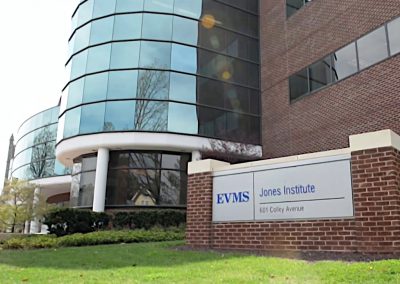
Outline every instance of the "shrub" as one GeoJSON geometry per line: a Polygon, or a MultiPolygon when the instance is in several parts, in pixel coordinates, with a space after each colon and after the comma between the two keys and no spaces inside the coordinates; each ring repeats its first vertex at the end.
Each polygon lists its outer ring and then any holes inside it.
{"type": "Polygon", "coordinates": [[[110,220],[110,217],[105,213],[98,213],[87,211],[66,208],[64,209],[56,209],[52,211],[45,215],[45,219],[44,224],[48,226],[49,232],[58,236],[62,236],[77,233],[87,233],[103,229],[107,227],[110,220]]]}
{"type": "Polygon", "coordinates": [[[45,235],[26,237],[20,237],[11,239],[4,242],[3,247],[5,249],[26,249],[49,248],[61,247],[82,246],[88,246],[106,244],[128,243],[151,242],[169,241],[178,240],[183,240],[185,236],[184,230],[175,228],[176,229],[168,230],[155,229],[149,230],[115,231],[101,231],[88,233],[86,234],[78,233],[57,238],[55,236],[45,235]]]}
{"type": "Polygon", "coordinates": [[[127,212],[119,212],[114,215],[113,222],[113,226],[119,229],[135,229],[148,229],[154,227],[168,228],[169,227],[178,227],[184,225],[186,222],[186,212],[183,210],[177,210],[163,209],[161,210],[139,210],[127,212]]]}

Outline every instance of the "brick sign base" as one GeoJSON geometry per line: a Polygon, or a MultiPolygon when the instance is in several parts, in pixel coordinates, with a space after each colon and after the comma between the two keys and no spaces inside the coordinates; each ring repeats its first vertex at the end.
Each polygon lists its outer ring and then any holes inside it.
{"type": "Polygon", "coordinates": [[[212,191],[213,185],[211,172],[193,174],[189,176],[187,223],[187,244],[194,248],[205,248],[234,250],[275,251],[328,251],[374,253],[400,253],[400,152],[392,147],[379,148],[353,152],[351,160],[355,217],[348,219],[332,219],[312,221],[285,221],[221,223],[212,223],[212,191]]]}

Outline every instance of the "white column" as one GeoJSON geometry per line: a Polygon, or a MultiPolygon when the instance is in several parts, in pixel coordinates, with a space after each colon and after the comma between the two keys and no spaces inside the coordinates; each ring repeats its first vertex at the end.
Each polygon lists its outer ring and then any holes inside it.
{"type": "Polygon", "coordinates": [[[192,154],[192,162],[201,160],[201,155],[200,151],[193,151],[192,154]]]}
{"type": "Polygon", "coordinates": [[[109,149],[105,148],[99,148],[98,150],[96,170],[95,185],[94,189],[93,208],[93,212],[104,212],[105,208],[106,187],[107,183],[108,164],[109,160],[109,149]]]}
{"type": "MultiPolygon", "coordinates": [[[[36,217],[31,221],[30,226],[30,234],[34,234],[42,232],[41,231],[41,225],[40,220],[36,217]]],[[[33,208],[35,211],[35,207],[38,206],[38,205],[40,201],[40,197],[41,191],[39,187],[36,187],[34,193],[33,208]]]]}

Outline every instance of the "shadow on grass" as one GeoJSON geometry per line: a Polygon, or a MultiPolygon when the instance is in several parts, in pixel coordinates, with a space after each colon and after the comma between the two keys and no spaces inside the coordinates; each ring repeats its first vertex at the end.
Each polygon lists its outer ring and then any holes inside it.
{"type": "Polygon", "coordinates": [[[206,252],[184,251],[175,249],[174,247],[185,244],[181,241],[173,242],[151,243],[129,244],[105,245],[97,246],[31,250],[6,250],[0,251],[0,264],[24,268],[44,267],[42,268],[92,270],[107,269],[129,267],[143,267],[147,266],[158,267],[167,267],[183,265],[190,263],[223,260],[243,257],[246,255],[230,253],[226,254],[214,252],[206,252]]]}

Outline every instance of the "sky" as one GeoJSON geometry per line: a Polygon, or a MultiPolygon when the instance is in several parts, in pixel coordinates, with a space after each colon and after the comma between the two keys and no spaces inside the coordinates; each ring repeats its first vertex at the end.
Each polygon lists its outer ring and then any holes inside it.
{"type": "Polygon", "coordinates": [[[3,0],[0,5],[0,144],[0,193],[2,189],[8,151],[9,139],[12,133],[16,134],[20,125],[29,117],[41,111],[54,106],[58,103],[62,89],[66,83],[67,73],[65,67],[68,51],[68,41],[71,31],[71,16],[79,0],[13,0],[9,1],[3,0]]]}

